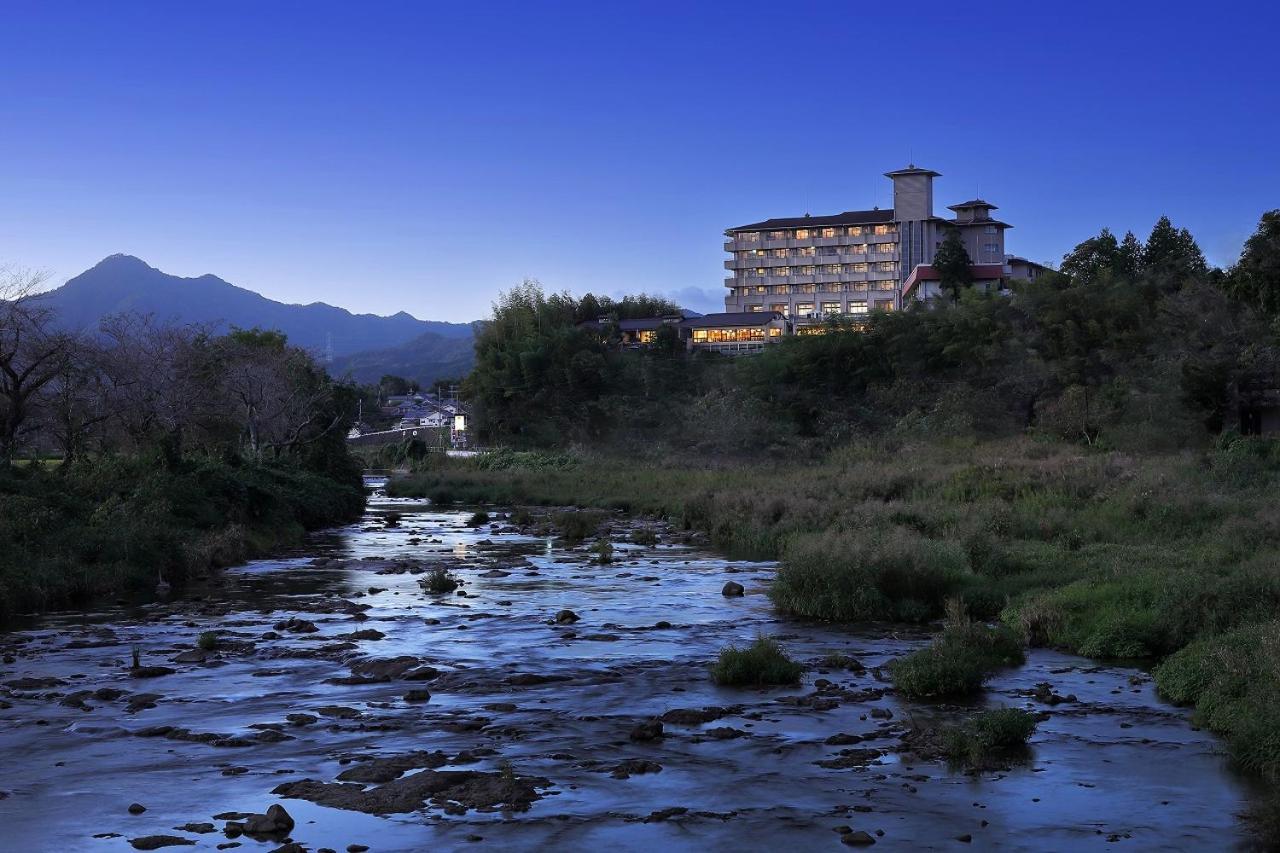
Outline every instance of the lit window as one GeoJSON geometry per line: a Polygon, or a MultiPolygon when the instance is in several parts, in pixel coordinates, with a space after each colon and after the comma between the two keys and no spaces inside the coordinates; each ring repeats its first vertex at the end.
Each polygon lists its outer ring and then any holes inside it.
{"type": "Polygon", "coordinates": [[[868,289],[868,282],[853,282],[848,285],[851,292],[866,292],[868,289]]]}
{"type": "Polygon", "coordinates": [[[814,303],[797,303],[796,308],[796,313],[798,317],[811,317],[814,312],[814,303]]]}
{"type": "Polygon", "coordinates": [[[821,229],[820,234],[821,238],[833,238],[836,236],[836,232],[835,228],[831,227],[826,227],[821,229]]]}
{"type": "Polygon", "coordinates": [[[860,255],[866,254],[867,250],[867,244],[863,243],[861,244],[853,244],[845,247],[841,247],[844,253],[860,255]]]}
{"type": "Polygon", "coordinates": [[[787,249],[783,248],[777,248],[768,250],[769,257],[784,258],[787,256],[787,249]]]}
{"type": "Polygon", "coordinates": [[[788,232],[784,231],[774,231],[772,232],[768,232],[766,239],[771,240],[783,240],[788,238],[788,232]]]}
{"type": "Polygon", "coordinates": [[[868,269],[868,265],[865,263],[853,263],[844,265],[844,271],[847,273],[866,273],[868,269]]]}
{"type": "Polygon", "coordinates": [[[741,232],[736,235],[739,242],[749,242],[751,243],[758,242],[760,238],[760,232],[741,232]]]}
{"type": "Polygon", "coordinates": [[[858,226],[849,226],[846,230],[847,236],[857,237],[862,235],[863,231],[862,227],[858,226]]]}
{"type": "Polygon", "coordinates": [[[822,313],[826,315],[833,315],[841,313],[841,303],[837,302],[822,302],[822,313]]]}
{"type": "Polygon", "coordinates": [[[761,285],[757,285],[755,288],[755,293],[764,293],[766,290],[765,286],[761,285]]]}
{"type": "Polygon", "coordinates": [[[797,269],[797,275],[801,275],[810,276],[815,274],[815,266],[811,265],[806,265],[795,268],[797,269]]]}
{"type": "Polygon", "coordinates": [[[763,311],[763,306],[758,304],[753,304],[748,306],[747,307],[749,312],[755,313],[763,311]]]}
{"type": "Polygon", "coordinates": [[[851,301],[848,305],[848,312],[851,314],[864,314],[868,313],[867,303],[860,301],[851,301]]]}
{"type": "Polygon", "coordinates": [[[776,303],[770,306],[772,310],[785,316],[789,315],[790,306],[789,303],[776,303]]]}
{"type": "Polygon", "coordinates": [[[841,269],[839,264],[825,264],[820,266],[820,272],[824,275],[838,275],[841,269]]]}
{"type": "Polygon", "coordinates": [[[896,226],[889,224],[882,224],[878,225],[875,225],[873,233],[876,235],[884,235],[896,233],[896,226]]]}
{"type": "Polygon", "coordinates": [[[816,292],[816,285],[812,284],[803,284],[801,285],[796,285],[793,289],[793,293],[807,293],[811,294],[816,292]]]}
{"type": "Polygon", "coordinates": [[[791,268],[786,266],[774,267],[772,274],[776,276],[787,276],[791,274],[791,268]]]}
{"type": "Polygon", "coordinates": [[[894,272],[897,268],[896,262],[890,261],[880,261],[882,262],[877,262],[875,267],[877,271],[886,272],[894,272]]]}
{"type": "Polygon", "coordinates": [[[795,239],[800,240],[805,240],[810,239],[812,233],[810,229],[796,229],[795,234],[795,239]]]}
{"type": "Polygon", "coordinates": [[[781,336],[781,329],[775,326],[776,327],[770,327],[768,333],[770,337],[777,337],[781,336]]]}
{"type": "Polygon", "coordinates": [[[643,344],[649,344],[653,343],[656,337],[656,332],[652,330],[642,330],[637,333],[638,341],[643,344]]]}
{"type": "Polygon", "coordinates": [[[896,283],[893,280],[875,281],[875,289],[878,291],[892,291],[897,289],[896,283]]]}
{"type": "Polygon", "coordinates": [[[815,255],[815,247],[810,246],[808,247],[801,247],[792,249],[791,251],[794,256],[805,257],[810,257],[815,255]]]}

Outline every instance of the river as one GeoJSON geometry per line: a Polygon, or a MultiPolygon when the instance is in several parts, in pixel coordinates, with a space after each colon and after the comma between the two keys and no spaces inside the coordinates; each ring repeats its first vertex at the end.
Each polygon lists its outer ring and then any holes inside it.
{"type": "Polygon", "coordinates": [[[131,850],[131,839],[166,835],[200,849],[276,850],[282,838],[227,837],[223,826],[278,802],[297,823],[288,835],[309,850],[364,845],[375,851],[463,848],[661,850],[834,849],[863,831],[882,849],[1225,849],[1247,842],[1238,815],[1248,806],[1248,787],[1228,769],[1217,739],[1193,727],[1186,712],[1159,701],[1147,673],[1043,650],[1030,651],[1026,665],[994,676],[981,704],[1025,707],[1045,714],[1025,759],[989,772],[971,773],[904,753],[901,738],[918,720],[964,714],[965,708],[899,702],[878,667],[927,641],[927,632],[899,626],[839,627],[780,618],[765,596],[773,565],[730,561],[668,529],[651,548],[626,544],[631,521],[616,520],[614,562],[597,566],[589,550],[510,530],[503,518],[478,529],[466,526],[470,514],[386,497],[372,479],[372,498],[362,523],[313,535],[294,553],[229,569],[174,599],[119,603],[47,616],[0,639],[0,850],[131,850]],[[712,685],[707,669],[723,646],[772,635],[811,669],[800,688],[730,689],[712,685]],[[443,564],[463,582],[460,595],[424,591],[423,571],[443,564]],[[863,669],[822,669],[830,654],[851,655],[863,669]],[[663,736],[638,740],[637,726],[664,716],[663,736]],[[1067,701],[1050,704],[1033,695],[1042,682],[1067,701]],[[196,643],[204,631],[218,631],[217,646],[203,654],[196,643]],[[746,586],[742,598],[720,594],[727,579],[746,586]]]}

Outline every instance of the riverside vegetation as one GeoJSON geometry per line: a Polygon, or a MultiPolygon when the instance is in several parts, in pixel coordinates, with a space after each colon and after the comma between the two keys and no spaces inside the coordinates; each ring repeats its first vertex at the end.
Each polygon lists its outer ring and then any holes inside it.
{"type": "Polygon", "coordinates": [[[302,531],[358,517],[364,502],[359,466],[347,454],[344,439],[355,408],[355,390],[331,380],[303,350],[290,346],[280,333],[241,329],[219,337],[202,328],[162,326],[145,317],[114,316],[92,335],[63,330],[36,289],[38,277],[10,272],[0,283],[0,622],[17,613],[133,590],[166,590],[216,567],[232,564],[300,538],[302,531]]]}
{"type": "MultiPolygon", "coordinates": [[[[1104,232],[1078,245],[1061,266],[1003,298],[965,291],[953,304],[873,316],[858,330],[834,321],[825,335],[787,339],[750,360],[684,355],[668,344],[630,353],[577,323],[600,314],[602,305],[524,286],[504,296],[478,338],[478,366],[465,385],[487,439],[506,448],[463,461],[426,456],[390,490],[443,502],[590,507],[659,516],[706,534],[731,556],[780,560],[771,598],[780,611],[823,620],[934,621],[953,602],[953,617],[933,647],[892,667],[899,691],[920,697],[973,692],[991,668],[1020,661],[1023,642],[1095,657],[1149,660],[1163,696],[1196,708],[1197,719],[1223,735],[1236,762],[1274,782],[1280,774],[1280,570],[1280,447],[1274,439],[1239,434],[1237,412],[1249,412],[1261,390],[1280,386],[1280,211],[1265,214],[1238,265],[1227,271],[1209,269],[1190,235],[1162,220],[1145,243],[1104,232]]],[[[1026,729],[1017,719],[995,728],[1026,729]]]]}

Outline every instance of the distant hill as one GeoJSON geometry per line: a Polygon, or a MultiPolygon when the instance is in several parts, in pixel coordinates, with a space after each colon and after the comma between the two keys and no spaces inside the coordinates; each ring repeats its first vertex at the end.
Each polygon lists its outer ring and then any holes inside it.
{"type": "Polygon", "coordinates": [[[429,333],[470,342],[473,332],[471,324],[420,320],[404,312],[389,316],[357,314],[323,303],[301,305],[280,303],[211,275],[189,278],[169,275],[132,256],[120,254],[110,256],[49,294],[50,303],[68,328],[95,329],[103,317],[120,313],[153,314],[159,321],[183,323],[216,323],[223,327],[268,328],[285,332],[291,343],[322,353],[330,341],[335,355],[393,347],[429,333]]]}
{"type": "Polygon", "coordinates": [[[110,256],[48,294],[49,305],[56,310],[64,327],[95,330],[104,317],[122,313],[150,314],[161,322],[214,324],[221,332],[233,327],[274,329],[284,332],[291,343],[323,355],[331,345],[335,360],[329,371],[339,377],[349,370],[360,381],[375,381],[385,373],[394,373],[426,383],[440,377],[465,375],[472,365],[473,324],[420,320],[403,311],[391,316],[357,314],[323,303],[301,305],[280,303],[211,275],[189,278],[169,275],[132,256],[120,254],[110,256]]]}
{"type": "Polygon", "coordinates": [[[399,346],[380,350],[372,350],[336,358],[328,371],[335,376],[350,376],[360,383],[375,383],[384,375],[389,374],[416,380],[425,386],[440,378],[460,378],[469,373],[474,363],[473,340],[444,336],[429,332],[399,346]]]}

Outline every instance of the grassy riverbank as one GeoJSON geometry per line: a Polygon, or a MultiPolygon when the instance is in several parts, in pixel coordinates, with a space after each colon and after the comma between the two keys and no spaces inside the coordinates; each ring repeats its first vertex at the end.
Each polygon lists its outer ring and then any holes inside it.
{"type": "Polygon", "coordinates": [[[358,470],[323,475],[295,465],[224,461],[207,458],[187,458],[170,467],[138,456],[110,456],[56,468],[0,468],[0,621],[17,613],[83,601],[92,597],[154,587],[161,578],[176,587],[209,569],[234,564],[300,538],[304,531],[357,517],[364,503],[358,470]]]}
{"type": "Polygon", "coordinates": [[[1280,631],[1280,519],[1274,501],[1280,479],[1280,444],[1260,439],[1226,439],[1213,449],[1145,456],[1101,452],[1020,438],[984,443],[904,443],[891,439],[869,440],[806,464],[765,463],[721,469],[682,464],[657,467],[617,458],[578,458],[567,454],[505,453],[440,463],[391,484],[393,494],[472,503],[592,506],[665,516],[685,527],[707,532],[716,546],[735,556],[781,559],[772,594],[776,607],[796,615],[842,621],[937,618],[949,598],[960,597],[974,617],[1005,622],[1030,642],[1096,657],[1165,661],[1156,671],[1160,690],[1176,701],[1196,706],[1203,722],[1226,735],[1239,763],[1274,779],[1280,770],[1280,655],[1265,653],[1280,631]]]}

